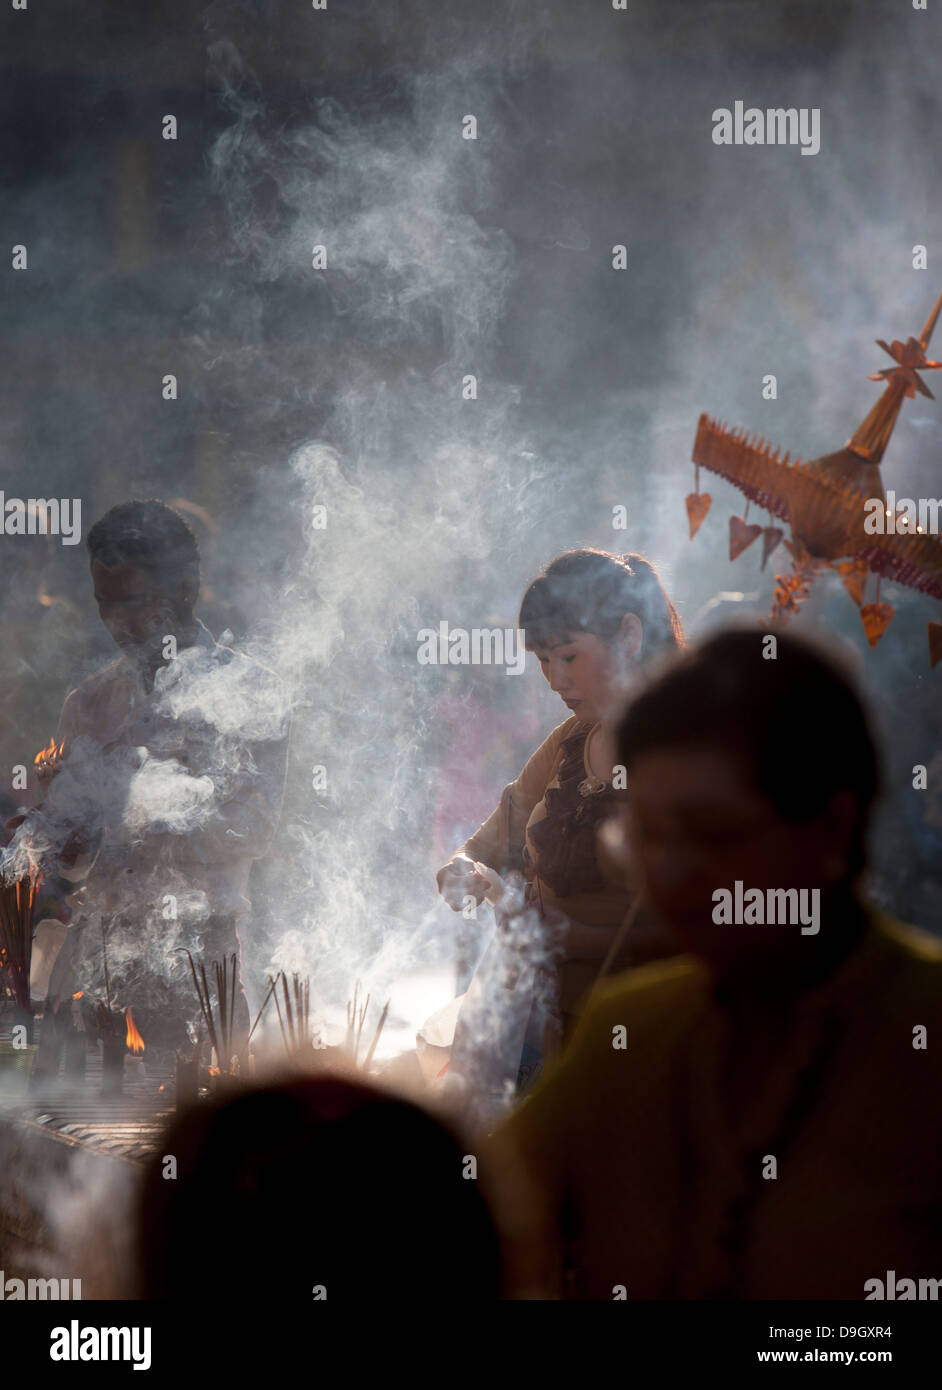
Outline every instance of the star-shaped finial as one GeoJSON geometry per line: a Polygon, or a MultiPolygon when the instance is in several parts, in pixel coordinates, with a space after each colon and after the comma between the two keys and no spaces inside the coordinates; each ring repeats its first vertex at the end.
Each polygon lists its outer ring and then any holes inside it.
{"type": "Polygon", "coordinates": [[[928,360],[925,355],[925,349],[921,341],[911,336],[905,344],[895,339],[890,347],[882,340],[876,340],[879,346],[900,365],[893,368],[886,368],[876,373],[869,375],[868,379],[878,381],[882,379],[886,381],[896,378],[904,382],[904,397],[914,398],[917,390],[927,398],[934,399],[933,394],[918,375],[917,368],[921,370],[942,368],[942,363],[928,360]]]}

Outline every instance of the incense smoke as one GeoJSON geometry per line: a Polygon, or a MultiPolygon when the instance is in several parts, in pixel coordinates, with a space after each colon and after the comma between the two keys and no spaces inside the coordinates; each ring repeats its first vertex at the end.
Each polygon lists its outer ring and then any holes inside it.
{"type": "MultiPolygon", "coordinates": [[[[715,511],[692,544],[683,517],[690,443],[702,408],[740,422],[809,457],[838,445],[872,402],[872,337],[918,330],[935,290],[910,268],[909,245],[929,236],[932,143],[912,162],[896,158],[899,130],[929,127],[939,102],[926,34],[873,6],[842,17],[767,7],[675,5],[669,29],[655,13],[600,17],[589,6],[552,6],[544,20],[478,20],[442,6],[440,28],[355,13],[320,33],[318,54],[275,13],[222,2],[203,13],[208,131],[191,165],[192,137],[163,151],[176,180],[169,226],[122,224],[125,263],[150,264],[187,211],[178,267],[160,261],[160,293],[129,301],[116,284],[109,309],[116,332],[132,320],[162,335],[168,286],[187,306],[167,362],[188,387],[178,409],[120,406],[111,429],[127,475],[110,481],[98,510],[131,494],[191,497],[214,521],[210,531],[190,512],[204,548],[204,617],[283,680],[272,723],[293,716],[290,781],[277,845],[253,874],[253,913],[242,929],[255,990],[272,965],[311,973],[321,1003],[339,1012],[358,976],[380,1002],[398,974],[459,959],[460,985],[488,938],[490,914],[464,924],[436,900],[433,871],[485,814],[562,711],[533,675],[517,688],[499,670],[418,666],[414,633],[445,618],[467,628],[512,624],[524,585],[559,550],[584,543],[644,551],[659,565],[688,625],[746,607],[766,612],[780,558],[760,575],[756,551],[729,565],[724,518],[743,509],[740,496],[711,477],[715,511]],[[710,113],[743,93],[758,105],[820,108],[823,146],[815,160],[793,161],[780,149],[714,147],[710,113]],[[611,247],[628,245],[628,272],[611,270],[611,247]],[[778,399],[761,399],[764,372],[777,374],[778,399]],[[628,530],[612,530],[615,505],[628,506],[628,530]],[[468,113],[478,120],[477,140],[461,138],[468,113]],[[367,35],[376,46],[363,66],[355,58],[367,35]],[[895,59],[872,71],[874,46],[895,59]],[[477,399],[463,397],[466,376],[477,377],[477,399]]],[[[930,761],[933,733],[921,649],[909,655],[923,601],[897,589],[898,619],[864,666],[876,694],[899,705],[901,672],[910,716],[890,726],[902,762],[930,761]]],[[[213,799],[170,755],[115,774],[129,832],[186,831],[212,817],[213,799]]],[[[239,769],[236,733],[270,712],[183,665],[167,704],[180,719],[197,710],[214,731],[213,798],[239,769]]],[[[925,492],[942,425],[922,404],[900,420],[885,466],[886,479],[925,492]]],[[[857,617],[838,586],[823,583],[808,605],[808,620],[827,620],[840,641],[863,652],[857,617]]],[[[69,477],[97,477],[98,460],[73,397],[57,397],[50,410],[74,445],[69,477]]],[[[89,651],[45,682],[74,681],[107,651],[78,564],[69,583],[88,616],[89,651]]],[[[895,846],[922,834],[922,806],[914,803],[882,852],[887,883],[918,893],[895,846]]],[[[85,784],[50,808],[49,841],[59,844],[71,821],[97,814],[85,784]]],[[[51,337],[82,291],[67,288],[42,321],[51,337]]],[[[148,58],[172,75],[179,56],[169,38],[148,58]]],[[[33,664],[50,668],[56,648],[40,633],[33,664]]],[[[53,469],[45,492],[69,491],[53,469]]]]}
{"type": "MultiPolygon", "coordinates": [[[[30,20],[45,67],[10,48],[3,143],[10,225],[30,249],[29,279],[13,277],[5,319],[11,343],[0,429],[5,488],[11,495],[82,496],[88,522],[127,497],[158,496],[184,509],[202,544],[204,622],[280,677],[280,695],[262,704],[238,682],[183,661],[163,696],[176,718],[206,724],[212,789],[163,748],[142,759],[76,745],[34,825],[38,848],[54,857],[118,800],[129,839],[207,829],[226,785],[250,775],[240,741],[292,723],[291,759],[280,834],[250,881],[253,910],[240,929],[253,1004],[271,967],[312,975],[312,1011],[337,1024],[358,977],[379,1007],[400,980],[384,1050],[411,1047],[417,1025],[466,983],[494,929],[489,907],[469,923],[439,902],[433,873],[495,805],[501,789],[565,712],[533,671],[514,681],[497,668],[420,666],[414,634],[445,619],[466,628],[512,625],[525,584],[559,551],[583,544],[643,552],[657,564],[689,630],[734,610],[768,611],[781,552],[761,575],[756,548],[729,564],[725,518],[742,512],[742,497],[712,476],[713,512],[691,543],[684,514],[694,430],[704,409],[810,458],[840,446],[874,400],[875,339],[919,331],[940,283],[912,269],[911,248],[939,226],[939,15],[896,6],[674,2],[668,7],[550,3],[540,7],[349,4],[325,16],[263,0],[222,0],[168,31],[161,11],[64,37],[54,10],[30,20]],[[710,114],[741,96],[760,106],[821,108],[821,152],[793,160],[787,150],[714,147],[710,114]],[[156,135],[161,110],[179,115],[178,142],[156,135]],[[613,245],[627,246],[628,270],[612,271],[613,245]],[[178,400],[162,398],[164,374],[178,377],[178,400]],[[777,399],[762,399],[764,374],[777,375],[777,399]],[[628,530],[612,529],[615,506],[627,506],[628,530]],[[477,140],[461,138],[466,115],[477,117],[477,140]]],[[[939,928],[939,805],[911,789],[909,769],[942,746],[937,680],[926,669],[924,599],[885,585],[898,614],[876,652],[866,653],[856,612],[838,584],[822,584],[802,615],[856,652],[888,738],[894,796],[875,837],[878,894],[902,916],[939,928]]],[[[94,610],[83,548],[0,536],[2,765],[26,765],[48,740],[67,690],[115,655],[94,610]]],[[[208,911],[205,897],[158,866],[139,891],[141,968],[174,978],[208,911]],[[163,917],[164,895],[177,897],[177,919],[163,917]]],[[[908,496],[935,495],[942,421],[938,405],[907,402],[884,463],[885,484],[908,496]]],[[[519,1025],[514,1007],[479,1021],[480,1036],[519,1025]]],[[[524,965],[535,969],[552,945],[539,937],[524,965]]],[[[21,837],[3,862],[25,868],[21,837]]],[[[500,1092],[500,1068],[479,1083],[500,1092]]]]}

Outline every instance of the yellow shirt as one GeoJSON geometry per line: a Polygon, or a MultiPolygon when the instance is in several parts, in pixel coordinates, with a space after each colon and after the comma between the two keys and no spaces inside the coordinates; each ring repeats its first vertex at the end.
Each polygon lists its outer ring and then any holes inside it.
{"type": "Polygon", "coordinates": [[[865,935],[824,984],[794,999],[770,1037],[767,1027],[733,1038],[728,1016],[714,999],[705,969],[689,955],[641,967],[600,990],[581,1017],[570,1046],[500,1132],[497,1144],[510,1144],[535,1181],[561,1254],[553,1288],[567,1296],[609,1300],[620,1285],[630,1298],[864,1299],[868,1279],[942,1277],[942,945],[925,935],[872,912],[865,935]],[[747,1105],[730,1102],[727,1084],[731,1048],[747,1049],[758,1079],[747,1105]],[[613,1046],[623,1026],[626,1048],[613,1046]]]}

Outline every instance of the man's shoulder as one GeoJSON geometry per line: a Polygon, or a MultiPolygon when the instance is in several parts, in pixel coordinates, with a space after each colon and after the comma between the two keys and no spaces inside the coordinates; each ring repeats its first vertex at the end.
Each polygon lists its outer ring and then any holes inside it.
{"type": "Polygon", "coordinates": [[[81,705],[87,701],[99,698],[102,692],[120,680],[124,679],[129,671],[126,659],[119,655],[101,669],[86,676],[66,695],[66,703],[72,701],[74,705],[81,705]]]}
{"type": "Polygon", "coordinates": [[[693,955],[679,954],[633,968],[600,987],[593,1002],[599,1007],[608,1007],[624,998],[631,999],[635,1007],[643,1007],[650,1003],[656,1005],[663,997],[701,992],[706,986],[707,972],[693,955]]]}
{"type": "Polygon", "coordinates": [[[625,1079],[637,1066],[645,1069],[646,1083],[635,1095],[648,1094],[649,1082],[656,1089],[677,1050],[684,1047],[686,1038],[704,1006],[707,996],[705,972],[690,955],[634,968],[621,977],[596,990],[583,1012],[569,1043],[532,1093],[507,1121],[505,1128],[514,1141],[525,1148],[537,1143],[555,1143],[563,1131],[576,1132],[598,1123],[608,1127],[607,1111],[598,1104],[599,1096],[617,1087],[621,1098],[616,1111],[623,1116],[630,1094],[623,1090],[625,1079]],[[565,1116],[559,1110],[564,1096],[565,1116]]]}
{"type": "Polygon", "coordinates": [[[876,949],[871,954],[876,988],[884,988],[892,968],[893,977],[892,1000],[902,1008],[918,1005],[925,1011],[931,1011],[935,1018],[942,1017],[942,940],[928,932],[880,912],[871,912],[872,936],[876,949]]]}
{"type": "Polygon", "coordinates": [[[610,1047],[611,1028],[623,1023],[637,1031],[653,1027],[665,1041],[687,1027],[693,1015],[707,999],[709,992],[707,972],[694,957],[686,954],[634,967],[609,983],[598,988],[586,1006],[579,1024],[579,1032],[585,1037],[602,1037],[610,1047]]]}
{"type": "Polygon", "coordinates": [[[942,968],[942,941],[936,936],[923,929],[892,917],[880,911],[873,911],[871,917],[874,926],[891,951],[913,963],[920,963],[938,969],[942,968]]]}

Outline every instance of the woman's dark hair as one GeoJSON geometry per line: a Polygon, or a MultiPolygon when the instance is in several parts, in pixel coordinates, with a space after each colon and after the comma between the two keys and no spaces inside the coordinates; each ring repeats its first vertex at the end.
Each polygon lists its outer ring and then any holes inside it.
{"type": "Polygon", "coordinates": [[[518,620],[528,651],[564,634],[591,633],[608,642],[615,637],[626,614],[635,613],[643,625],[642,659],[648,659],[661,649],[683,647],[684,639],[680,619],[653,566],[640,555],[630,553],[620,556],[598,549],[579,549],[561,554],[530,584],[523,597],[518,620]]]}
{"type": "Polygon", "coordinates": [[[88,533],[86,543],[90,559],[110,567],[120,564],[130,564],[149,571],[163,587],[175,587],[182,582],[188,582],[198,594],[200,582],[200,560],[198,544],[194,533],[180,514],[162,502],[152,499],[125,503],[111,509],[95,523],[88,533]]]}
{"type": "Polygon", "coordinates": [[[476,1301],[500,1298],[500,1241],[480,1182],[466,1179],[464,1149],[453,1133],[419,1106],[365,1083],[330,1074],[256,1087],[191,1108],[172,1123],[145,1175],[139,1194],[136,1248],[139,1296],[200,1304],[206,1297],[240,1307],[252,1282],[257,1296],[311,1301],[313,1288],[324,1285],[329,1301],[359,1305],[377,1299],[422,1302],[431,1297],[476,1301]],[[167,1180],[165,1154],[176,1159],[175,1180],[167,1180]]]}
{"type": "Polygon", "coordinates": [[[718,747],[747,766],[755,787],[787,822],[808,823],[824,810],[835,793],[849,789],[857,800],[858,814],[851,851],[851,873],[855,877],[866,863],[866,834],[872,805],[880,790],[879,757],[865,709],[848,676],[814,643],[780,631],[775,633],[775,656],[766,656],[770,635],[767,628],[725,630],[691,649],[657,675],[629,705],[618,731],[618,757],[626,769],[647,752],[666,747],[718,747]]]}

